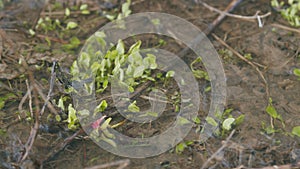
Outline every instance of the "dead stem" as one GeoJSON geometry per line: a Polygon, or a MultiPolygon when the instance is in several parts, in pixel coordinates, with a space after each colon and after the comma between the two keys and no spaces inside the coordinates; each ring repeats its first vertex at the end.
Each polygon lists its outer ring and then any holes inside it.
{"type": "Polygon", "coordinates": [[[51,112],[52,113],[56,115],[58,114],[55,108],[54,107],[44,94],[42,90],[38,84],[36,84],[36,88],[38,92],[38,93],[46,104],[47,101],[47,104],[46,105],[51,112]]]}
{"type": "Polygon", "coordinates": [[[50,84],[48,85],[50,85],[48,93],[45,101],[43,102],[45,102],[40,113],[40,116],[42,116],[44,112],[46,106],[47,106],[50,99],[50,97],[52,93],[54,84],[56,77],[55,69],[56,61],[54,61],[52,66],[51,73],[50,84]]]}
{"type": "Polygon", "coordinates": [[[116,169],[123,169],[129,165],[130,164],[130,160],[128,159],[124,159],[126,160],[120,160],[113,162],[108,163],[94,166],[92,167],[88,167],[84,169],[97,169],[110,168],[114,166],[118,166],[118,168],[116,169]]]}
{"type": "Polygon", "coordinates": [[[28,156],[34,142],[37,134],[37,132],[39,128],[39,116],[40,110],[38,96],[38,92],[36,88],[36,85],[33,73],[32,72],[26,62],[23,56],[21,54],[22,64],[27,71],[28,73],[30,84],[30,88],[33,87],[33,92],[35,108],[35,121],[34,125],[31,129],[30,135],[25,145],[25,151],[22,157],[18,162],[23,162],[27,157],[28,156]]]}
{"type": "MultiPolygon", "coordinates": [[[[39,15],[44,16],[50,16],[57,15],[55,16],[60,15],[65,15],[65,11],[58,11],[54,12],[50,11],[46,12],[44,11],[39,15]]],[[[101,7],[93,7],[95,8],[91,8],[90,7],[89,12],[93,12],[101,10],[101,7]]],[[[82,11],[72,11],[71,10],[70,15],[82,14],[82,11]]]]}
{"type": "Polygon", "coordinates": [[[80,129],[71,136],[67,138],[61,143],[57,144],[46,156],[44,160],[41,161],[41,165],[47,161],[51,158],[55,156],[58,152],[62,151],[68,144],[76,138],[79,134],[84,133],[84,130],[82,129],[80,129]]]}
{"type": "Polygon", "coordinates": [[[264,82],[267,96],[268,99],[270,97],[268,84],[264,76],[257,66],[255,64],[248,60],[239,53],[236,50],[229,46],[229,45],[216,35],[214,34],[211,35],[220,43],[227,48],[242,60],[244,61],[251,66],[256,70],[263,81],[264,82]]]}
{"type": "Polygon", "coordinates": [[[29,95],[29,91],[30,93],[32,91],[32,87],[30,87],[27,91],[26,93],[22,98],[18,106],[18,109],[19,113],[23,112],[23,105],[28,97],[29,95]]]}
{"type": "MultiPolygon", "coordinates": [[[[204,31],[205,34],[208,35],[223,21],[226,16],[225,14],[220,14],[204,31]]],[[[230,4],[228,5],[224,11],[225,12],[230,12],[243,0],[232,0],[230,4]]],[[[188,53],[189,49],[188,47],[187,47],[180,51],[178,55],[182,58],[183,57],[188,53]]],[[[204,40],[203,39],[202,35],[198,35],[194,40],[192,43],[193,44],[195,44],[202,41],[200,40],[204,40]]]]}
{"type": "Polygon", "coordinates": [[[239,19],[248,20],[257,20],[259,18],[264,18],[272,14],[270,13],[272,12],[265,13],[267,14],[259,15],[257,14],[261,11],[257,11],[257,13],[255,15],[251,16],[245,16],[233,14],[231,14],[227,12],[225,12],[211,6],[200,0],[201,1],[197,1],[205,7],[212,11],[219,13],[219,14],[235,18],[239,19]]]}
{"type": "MultiPolygon", "coordinates": [[[[244,57],[239,53],[231,47],[229,45],[216,35],[214,34],[211,35],[220,43],[227,48],[242,60],[244,61],[251,66],[256,70],[263,81],[265,85],[265,87],[267,98],[268,99],[270,98],[269,87],[268,88],[268,83],[264,76],[257,66],[253,63],[244,57]]],[[[273,129],[274,127],[274,121],[272,117],[270,117],[270,122],[273,129]]]]}
{"type": "Polygon", "coordinates": [[[279,24],[274,23],[270,25],[281,29],[282,29],[293,32],[298,33],[300,34],[300,29],[291,28],[283,25],[279,25],[279,24]]]}
{"type": "Polygon", "coordinates": [[[32,90],[30,87],[27,78],[25,82],[26,82],[28,96],[29,98],[29,103],[30,117],[33,117],[32,100],[31,92],[32,90]]]}
{"type": "Polygon", "coordinates": [[[235,128],[226,139],[224,143],[223,141],[223,145],[213,154],[212,155],[209,159],[208,158],[202,166],[201,169],[205,169],[213,159],[217,158],[218,154],[222,151],[227,147],[230,140],[235,132],[235,128]]]}
{"type": "Polygon", "coordinates": [[[257,168],[252,168],[244,167],[243,165],[238,167],[238,168],[235,169],[297,169],[297,168],[299,169],[300,167],[300,160],[298,163],[294,164],[278,165],[269,166],[265,167],[257,168]]]}
{"type": "Polygon", "coordinates": [[[41,39],[47,39],[51,41],[56,42],[63,44],[67,44],[70,42],[65,41],[65,40],[53,37],[47,36],[48,35],[37,34],[36,36],[41,39]]]}

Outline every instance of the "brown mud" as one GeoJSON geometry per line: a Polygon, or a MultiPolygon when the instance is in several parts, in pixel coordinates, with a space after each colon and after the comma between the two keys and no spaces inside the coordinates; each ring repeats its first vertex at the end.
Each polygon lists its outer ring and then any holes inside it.
{"type": "MultiPolygon", "coordinates": [[[[253,16],[258,11],[264,14],[271,11],[271,15],[263,19],[265,25],[260,29],[256,22],[227,17],[212,31],[240,54],[250,53],[252,57],[251,61],[257,65],[267,81],[270,96],[273,100],[273,105],[284,120],[285,128],[279,120],[273,121],[275,128],[281,131],[271,134],[266,134],[262,127],[262,123],[270,125],[270,117],[265,110],[268,103],[268,99],[264,82],[253,67],[241,60],[210,35],[208,36],[221,57],[227,80],[227,99],[226,108],[233,108],[233,115],[245,114],[245,118],[243,123],[237,127],[235,132],[225,149],[219,153],[215,157],[208,165],[212,168],[239,168],[248,167],[259,168],[268,166],[296,164],[300,157],[300,138],[289,134],[294,126],[300,126],[300,81],[292,72],[294,68],[300,68],[300,33],[278,28],[275,24],[289,26],[272,8],[269,0],[245,0],[234,9],[233,14],[248,16],[253,16]]],[[[79,134],[69,142],[65,141],[77,131],[70,131],[64,123],[47,119],[48,115],[55,116],[54,112],[67,116],[65,112],[56,107],[52,111],[47,107],[43,116],[40,120],[39,130],[28,156],[22,163],[17,163],[24,155],[27,141],[34,123],[26,118],[31,108],[28,99],[21,101],[28,90],[28,70],[32,71],[35,81],[46,97],[49,89],[49,80],[51,76],[49,69],[54,60],[59,62],[63,70],[67,72],[69,67],[75,59],[86,39],[103,25],[110,21],[97,13],[102,10],[112,11],[114,7],[120,8],[121,2],[117,1],[106,2],[89,0],[85,1],[56,1],[64,7],[86,3],[92,6],[100,5],[88,15],[74,15],[71,19],[76,21],[81,26],[80,31],[73,31],[81,41],[80,46],[71,52],[61,50],[61,46],[69,41],[70,36],[59,36],[54,33],[43,34],[38,32],[34,38],[28,34],[28,29],[34,28],[39,18],[50,13],[48,9],[49,5],[44,6],[40,1],[25,0],[8,2],[0,14],[0,93],[2,97],[12,94],[0,111],[0,168],[81,168],[108,163],[127,158],[109,153],[98,146],[83,133],[79,134]],[[20,64],[21,57],[28,63],[28,69],[20,64]],[[52,42],[51,48],[47,47],[47,37],[52,42]],[[36,69],[35,65],[43,65],[41,69],[36,69]]],[[[204,143],[195,143],[185,149],[182,154],[177,154],[174,149],[154,157],[142,159],[131,159],[128,168],[139,169],[160,169],[164,168],[177,169],[188,169],[199,168],[221,147],[229,133],[223,136],[215,136],[210,138],[204,143]]],[[[134,0],[130,8],[134,13],[151,11],[169,13],[185,19],[204,30],[220,15],[190,0],[134,0]]],[[[130,136],[137,136],[144,132],[148,136],[162,132],[174,119],[170,118],[171,110],[164,115],[167,120],[161,119],[156,123],[139,125],[129,122],[118,130],[130,136]]],[[[199,82],[202,93],[207,96],[207,100],[203,104],[201,118],[207,111],[209,100],[209,93],[203,93],[204,88],[209,84],[204,80],[199,82]]],[[[205,1],[219,10],[223,10],[229,4],[230,0],[205,1]]],[[[58,99],[63,93],[63,86],[56,82],[51,98],[58,99]]],[[[199,135],[194,128],[184,140],[197,140],[199,135]]],[[[64,18],[64,9],[52,16],[56,18],[64,18]]],[[[165,48],[176,52],[178,46],[167,45],[165,48]]],[[[44,100],[39,97],[39,106],[43,106],[44,100]]],[[[171,86],[168,90],[172,93],[176,86],[171,86]]],[[[116,116],[118,122],[124,118],[116,116]]],[[[33,104],[33,113],[37,107],[33,104]]],[[[54,0],[47,2],[54,4],[54,0]]]]}

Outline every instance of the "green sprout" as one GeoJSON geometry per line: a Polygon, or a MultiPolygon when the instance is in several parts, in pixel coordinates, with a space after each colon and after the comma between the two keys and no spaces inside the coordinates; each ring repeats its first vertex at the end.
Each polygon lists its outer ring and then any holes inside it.
{"type": "Polygon", "coordinates": [[[278,2],[278,0],[271,0],[271,5],[276,8],[279,9],[280,13],[281,13],[282,17],[288,21],[290,25],[297,27],[299,27],[300,25],[300,0],[288,0],[287,4],[285,1],[278,2]],[[283,8],[284,6],[288,6],[287,8],[283,8]]]}

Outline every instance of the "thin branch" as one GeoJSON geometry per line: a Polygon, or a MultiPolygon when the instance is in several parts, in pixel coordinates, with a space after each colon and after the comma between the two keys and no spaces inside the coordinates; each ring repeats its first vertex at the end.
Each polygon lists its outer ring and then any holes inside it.
{"type": "MultiPolygon", "coordinates": [[[[231,51],[242,60],[249,64],[250,65],[256,70],[263,81],[265,85],[265,87],[267,98],[268,100],[270,97],[269,88],[268,83],[264,76],[257,66],[255,64],[248,60],[235,50],[231,47],[225,42],[216,35],[214,34],[211,35],[220,43],[231,51]]],[[[274,128],[274,120],[270,115],[270,123],[272,128],[274,128]]]]}
{"type": "Polygon", "coordinates": [[[50,103],[52,102],[48,102],[50,100],[47,101],[47,98],[44,94],[42,90],[38,84],[35,85],[35,86],[37,90],[39,95],[40,95],[44,102],[46,102],[48,103],[46,105],[50,111],[56,115],[58,114],[56,110],[52,104],[50,103]]]}
{"type": "MultiPolygon", "coordinates": [[[[46,12],[44,11],[39,15],[43,16],[47,16],[60,15],[65,15],[65,11],[56,11],[54,12],[50,11],[46,12]]],[[[96,7],[88,9],[89,12],[95,12],[101,10],[101,7],[96,7]]],[[[72,11],[71,10],[70,15],[75,15],[82,14],[82,11],[72,11]]]]}
{"type": "Polygon", "coordinates": [[[23,105],[28,97],[30,91],[31,92],[32,91],[32,87],[30,87],[30,90],[27,90],[26,94],[23,96],[18,106],[18,109],[20,113],[21,113],[23,109],[23,105]]]}
{"type": "Polygon", "coordinates": [[[300,168],[300,160],[298,163],[294,164],[278,165],[269,166],[265,167],[257,168],[250,168],[242,166],[241,167],[240,165],[241,169],[293,169],[300,168]]]}
{"type": "MultiPolygon", "coordinates": [[[[204,30],[204,32],[207,36],[208,35],[223,21],[226,16],[227,15],[221,14],[204,30]]],[[[228,5],[224,11],[225,12],[227,13],[232,11],[242,0],[232,0],[230,4],[228,5]]],[[[184,49],[179,52],[178,56],[181,58],[185,56],[188,52],[190,49],[189,47],[185,47],[184,49]]],[[[199,34],[193,41],[192,44],[196,44],[202,41],[203,39],[203,35],[199,34]]]]}
{"type": "Polygon", "coordinates": [[[62,142],[58,144],[49,152],[41,163],[42,164],[49,160],[49,159],[53,157],[58,153],[63,150],[66,146],[76,138],[79,134],[84,133],[84,130],[82,129],[80,129],[71,136],[67,138],[62,142]]]}
{"type": "Polygon", "coordinates": [[[29,98],[29,108],[31,117],[33,117],[32,101],[31,91],[32,89],[29,85],[27,78],[25,82],[26,82],[28,96],[29,98]]]}
{"type": "Polygon", "coordinates": [[[263,81],[264,82],[267,96],[268,99],[270,97],[268,84],[264,76],[257,66],[255,64],[248,60],[235,50],[231,47],[225,42],[216,35],[214,34],[211,35],[220,43],[234,53],[239,58],[244,61],[248,64],[250,65],[256,70],[263,81]]]}
{"type": "Polygon", "coordinates": [[[259,10],[255,15],[251,16],[245,16],[233,14],[231,14],[227,12],[222,11],[209,5],[202,1],[199,1],[199,3],[203,5],[205,7],[212,11],[216,12],[222,15],[224,15],[235,18],[239,19],[250,20],[257,20],[259,16],[259,18],[264,18],[269,16],[270,14],[271,16],[271,12],[265,13],[267,14],[259,15],[258,16],[259,10]]]}
{"type": "Polygon", "coordinates": [[[32,85],[33,87],[33,92],[35,108],[35,121],[34,125],[31,129],[30,135],[25,145],[25,151],[22,157],[19,161],[19,162],[23,162],[27,157],[28,156],[34,142],[37,134],[37,132],[39,128],[39,114],[40,110],[38,96],[35,82],[33,73],[32,72],[30,69],[23,56],[21,54],[22,64],[28,72],[29,79],[31,87],[32,85]]]}
{"type": "Polygon", "coordinates": [[[87,169],[99,169],[108,168],[114,166],[120,166],[116,169],[123,169],[129,165],[130,164],[130,160],[128,159],[124,159],[126,160],[121,160],[113,162],[108,163],[95,166],[91,167],[84,168],[87,169]]]}
{"type": "Polygon", "coordinates": [[[227,147],[230,140],[235,132],[235,129],[234,129],[227,138],[223,144],[210,158],[202,165],[201,169],[203,169],[207,168],[208,164],[214,159],[216,158],[221,151],[227,147]]]}
{"type": "Polygon", "coordinates": [[[283,25],[279,25],[279,24],[274,23],[270,25],[281,29],[282,29],[290,31],[297,33],[299,33],[300,35],[300,29],[291,28],[283,25]]]}
{"type": "Polygon", "coordinates": [[[40,113],[40,116],[42,116],[44,112],[46,106],[47,106],[50,99],[51,94],[53,90],[54,83],[56,76],[55,69],[56,61],[54,61],[52,67],[51,72],[50,85],[46,100],[45,101],[45,102],[40,113]]]}
{"type": "Polygon", "coordinates": [[[57,42],[63,44],[67,44],[70,42],[65,41],[65,40],[53,37],[51,37],[46,35],[38,34],[36,36],[41,39],[49,39],[51,41],[57,42]]]}

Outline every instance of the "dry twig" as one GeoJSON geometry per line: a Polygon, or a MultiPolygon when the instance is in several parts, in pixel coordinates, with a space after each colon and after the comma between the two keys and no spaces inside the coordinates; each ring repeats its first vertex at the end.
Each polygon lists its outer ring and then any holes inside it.
{"type": "Polygon", "coordinates": [[[44,104],[40,113],[40,116],[42,116],[44,112],[46,106],[47,106],[50,99],[50,97],[52,93],[55,80],[56,76],[55,69],[56,61],[54,61],[52,66],[51,73],[50,84],[48,85],[50,85],[48,93],[44,104]]]}
{"type": "Polygon", "coordinates": [[[237,168],[235,169],[299,169],[300,167],[300,160],[298,163],[294,164],[278,165],[269,166],[265,167],[257,168],[247,168],[249,167],[240,166],[237,168]]]}
{"type": "Polygon", "coordinates": [[[300,34],[300,29],[291,28],[283,25],[279,25],[279,24],[274,23],[270,25],[281,29],[282,29],[293,32],[298,33],[300,34]]]}
{"type": "MultiPolygon", "coordinates": [[[[220,14],[204,31],[205,34],[208,35],[223,21],[226,16],[225,14],[220,14]]],[[[225,12],[227,13],[232,11],[242,0],[232,0],[232,2],[228,5],[224,11],[225,12]]],[[[189,49],[187,46],[186,48],[185,48],[178,53],[179,57],[183,57],[188,53],[189,49]]],[[[201,42],[203,39],[203,35],[201,34],[197,36],[192,43],[195,44],[201,42]]]]}
{"type": "Polygon", "coordinates": [[[85,130],[81,129],[79,130],[71,136],[67,138],[62,142],[56,145],[46,156],[44,160],[43,159],[41,163],[43,166],[43,162],[44,163],[49,160],[49,159],[53,157],[59,152],[63,150],[70,142],[74,140],[74,138],[75,138],[80,134],[85,132],[83,131],[85,130]]]}
{"type": "MultiPolygon", "coordinates": [[[[269,88],[268,83],[264,76],[257,66],[255,64],[248,60],[235,50],[231,47],[225,42],[216,35],[214,34],[211,35],[220,43],[231,51],[242,60],[244,61],[251,66],[256,70],[263,81],[265,85],[265,87],[267,98],[268,100],[270,97],[269,88]]],[[[272,121],[274,121],[272,117],[270,115],[270,121],[272,128],[274,128],[274,124],[273,124],[274,122],[272,121]]]]}
{"type": "Polygon", "coordinates": [[[38,94],[36,87],[35,88],[36,84],[34,78],[34,76],[32,72],[29,68],[29,67],[26,62],[23,56],[21,57],[22,61],[22,64],[28,72],[28,73],[30,84],[33,88],[34,103],[36,108],[35,111],[35,121],[34,125],[31,129],[30,135],[25,145],[25,151],[22,157],[19,161],[19,162],[23,162],[27,157],[28,156],[33,144],[37,134],[37,132],[39,128],[39,116],[40,110],[38,97],[37,93],[38,94]]]}
{"type": "Polygon", "coordinates": [[[225,149],[227,147],[230,140],[235,132],[235,129],[233,130],[232,131],[223,144],[211,157],[207,160],[206,161],[202,166],[201,169],[203,169],[207,168],[207,167],[211,161],[217,157],[219,153],[225,149]]]}
{"type": "Polygon", "coordinates": [[[244,61],[251,66],[256,70],[263,81],[264,82],[267,96],[268,99],[270,97],[268,84],[264,76],[257,66],[255,64],[248,60],[244,57],[238,52],[231,47],[229,45],[216,35],[214,34],[211,35],[220,43],[227,48],[242,60],[244,61]]]}
{"type": "Polygon", "coordinates": [[[245,16],[233,14],[227,13],[229,12],[222,11],[209,5],[202,1],[199,1],[199,3],[203,5],[205,7],[212,11],[219,13],[221,15],[223,15],[239,19],[248,20],[257,20],[259,18],[264,18],[271,15],[271,12],[265,13],[267,14],[259,15],[257,14],[261,11],[257,11],[257,13],[255,15],[251,16],[245,16]]]}
{"type": "Polygon", "coordinates": [[[54,107],[44,94],[42,90],[38,84],[35,85],[37,86],[35,86],[38,92],[38,93],[46,104],[47,101],[47,104],[46,105],[51,112],[52,114],[53,112],[56,116],[58,114],[55,108],[54,107]]]}
{"type": "Polygon", "coordinates": [[[128,159],[124,159],[126,160],[121,160],[113,162],[108,163],[95,166],[91,167],[84,168],[87,169],[98,169],[109,168],[114,166],[118,166],[118,168],[116,169],[123,169],[129,165],[130,164],[130,160],[128,159]]]}
{"type": "Polygon", "coordinates": [[[32,102],[32,98],[31,93],[32,89],[30,87],[27,78],[25,82],[26,82],[28,96],[29,98],[29,108],[31,117],[33,117],[33,113],[32,102]]]}

